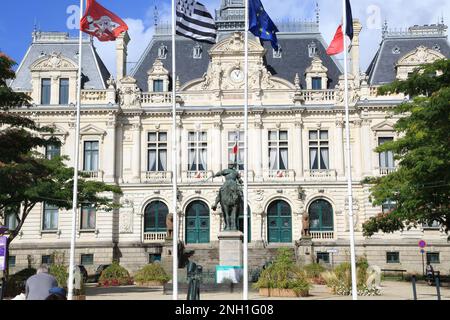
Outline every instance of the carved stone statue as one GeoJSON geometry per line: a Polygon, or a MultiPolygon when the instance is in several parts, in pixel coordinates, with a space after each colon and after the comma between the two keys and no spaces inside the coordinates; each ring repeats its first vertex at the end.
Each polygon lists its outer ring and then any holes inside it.
{"type": "Polygon", "coordinates": [[[309,228],[310,228],[309,214],[308,212],[304,212],[302,216],[302,236],[304,237],[308,237],[310,236],[310,232],[309,228]]]}
{"type": "Polygon", "coordinates": [[[216,177],[224,176],[226,180],[220,189],[216,199],[215,203],[212,208],[215,212],[217,210],[217,206],[220,202],[225,223],[225,227],[224,231],[234,231],[238,230],[238,214],[240,210],[243,199],[242,185],[243,183],[240,174],[236,169],[236,165],[230,165],[229,169],[227,169],[217,173],[215,176],[216,177]]]}
{"type": "Polygon", "coordinates": [[[166,217],[166,223],[167,235],[167,239],[173,239],[173,227],[174,229],[173,222],[173,213],[169,213],[166,217]]]}

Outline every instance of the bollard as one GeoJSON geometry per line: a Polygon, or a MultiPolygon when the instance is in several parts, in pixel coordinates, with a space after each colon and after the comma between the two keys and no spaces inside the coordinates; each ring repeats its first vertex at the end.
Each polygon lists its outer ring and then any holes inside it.
{"type": "Polygon", "coordinates": [[[0,281],[0,301],[4,299],[4,294],[6,290],[6,280],[3,278],[1,278],[0,281]]]}
{"type": "Polygon", "coordinates": [[[414,300],[417,300],[416,282],[416,277],[414,274],[412,277],[413,296],[414,300]]]}
{"type": "Polygon", "coordinates": [[[437,295],[438,300],[441,300],[440,285],[440,274],[438,271],[436,277],[435,275],[435,280],[437,295]]]}

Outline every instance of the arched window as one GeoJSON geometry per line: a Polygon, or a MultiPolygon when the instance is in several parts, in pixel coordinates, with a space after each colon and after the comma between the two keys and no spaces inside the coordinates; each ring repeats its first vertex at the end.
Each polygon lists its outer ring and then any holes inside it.
{"type": "MultiPolygon", "coordinates": [[[[242,208],[239,213],[238,220],[238,230],[244,233],[244,211],[242,208]]],[[[251,242],[251,210],[249,206],[248,207],[248,218],[247,216],[248,224],[248,242],[251,242]]],[[[243,208],[243,206],[240,207],[243,208]]]]}
{"type": "Polygon", "coordinates": [[[144,217],[144,232],[166,232],[166,218],[169,212],[168,208],[166,204],[160,201],[152,202],[146,207],[144,217]]]}
{"type": "Polygon", "coordinates": [[[186,244],[209,243],[210,239],[210,211],[207,205],[202,201],[195,201],[190,203],[186,209],[186,244]]]}
{"type": "Polygon", "coordinates": [[[333,209],[330,203],[327,201],[320,199],[321,200],[316,200],[311,204],[309,208],[309,212],[310,230],[313,231],[334,231],[333,214],[333,209]]]}
{"type": "Polygon", "coordinates": [[[292,234],[291,209],[290,205],[286,202],[281,200],[276,200],[269,205],[267,213],[268,233],[268,239],[269,243],[288,243],[292,242],[292,234]]]}

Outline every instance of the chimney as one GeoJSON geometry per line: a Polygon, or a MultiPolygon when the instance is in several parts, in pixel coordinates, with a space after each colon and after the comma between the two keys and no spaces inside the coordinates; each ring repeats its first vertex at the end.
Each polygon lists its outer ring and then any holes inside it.
{"type": "Polygon", "coordinates": [[[127,74],[127,47],[130,40],[130,38],[127,31],[126,31],[119,36],[116,41],[116,83],[120,83],[120,80],[126,76],[127,74]]]}
{"type": "Polygon", "coordinates": [[[351,53],[352,65],[352,73],[354,76],[356,85],[359,87],[360,83],[360,39],[359,37],[362,30],[362,25],[358,19],[354,19],[353,24],[354,31],[354,35],[352,43],[351,53]]]}

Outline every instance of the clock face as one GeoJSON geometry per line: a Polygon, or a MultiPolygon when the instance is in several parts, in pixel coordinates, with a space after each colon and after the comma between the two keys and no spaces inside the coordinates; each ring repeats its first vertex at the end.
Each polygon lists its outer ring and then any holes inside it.
{"type": "Polygon", "coordinates": [[[235,69],[231,71],[230,75],[230,79],[235,82],[240,82],[244,80],[244,74],[242,70],[240,69],[235,69]]]}

